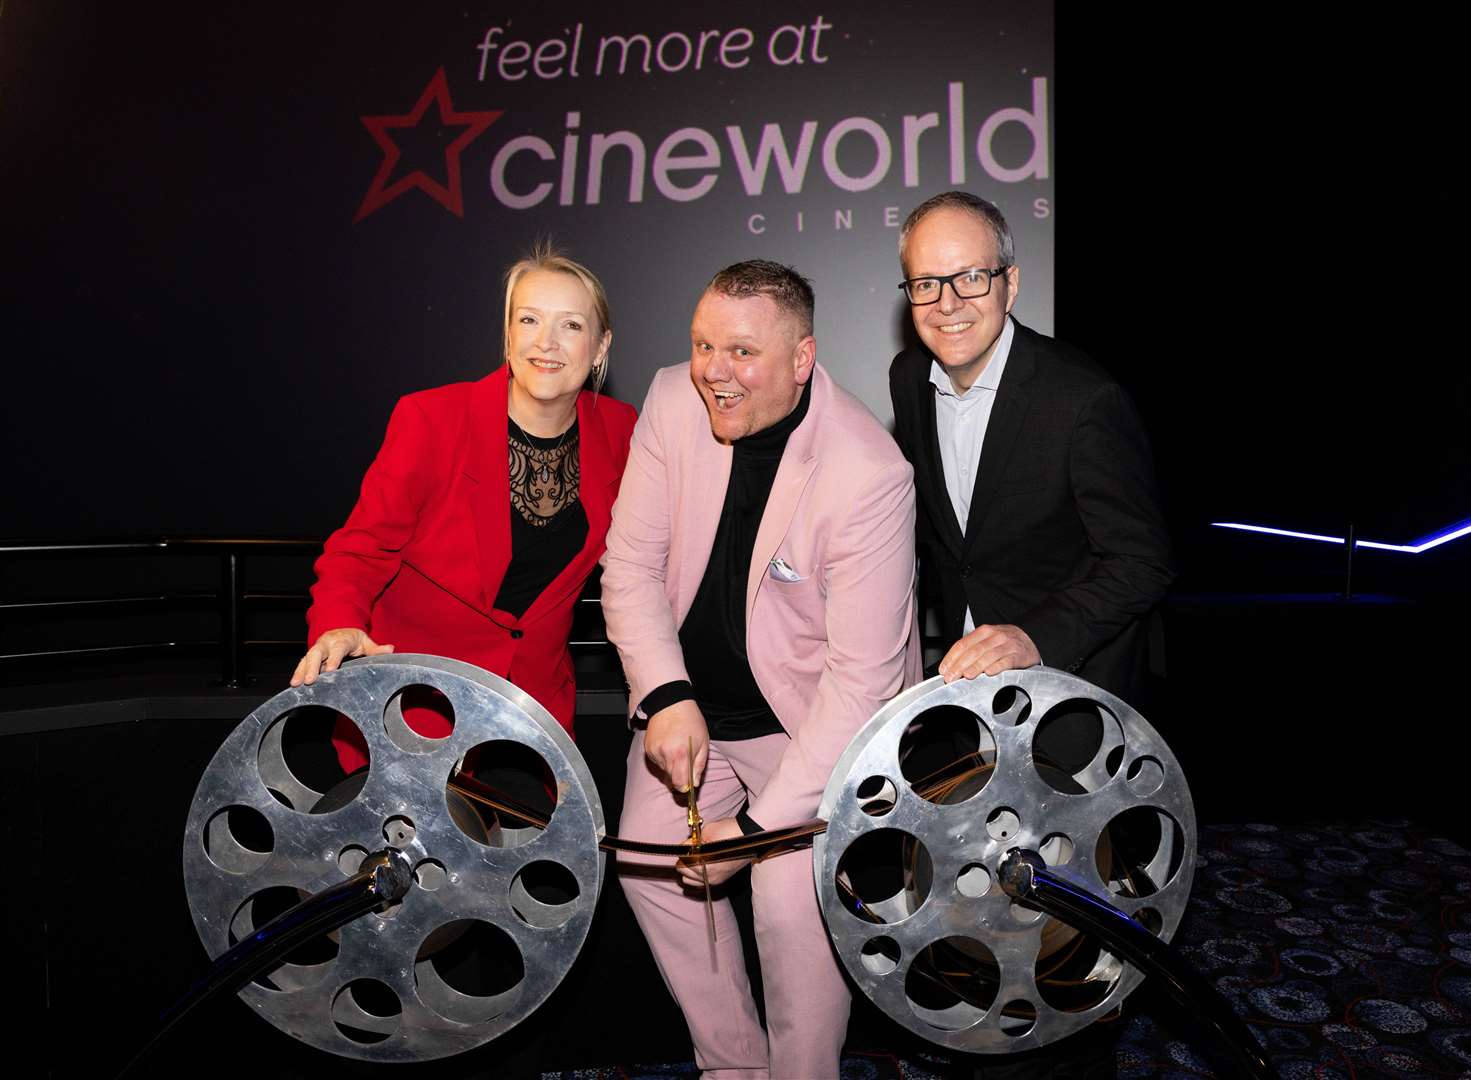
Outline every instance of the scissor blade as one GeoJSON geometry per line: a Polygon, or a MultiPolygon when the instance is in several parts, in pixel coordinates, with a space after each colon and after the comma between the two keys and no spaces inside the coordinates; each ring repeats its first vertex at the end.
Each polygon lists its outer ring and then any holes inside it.
{"type": "MultiPolygon", "coordinates": [[[[698,853],[701,847],[703,823],[697,807],[693,767],[693,745],[691,737],[688,743],[689,778],[688,795],[688,815],[691,832],[692,852],[698,853]]],[[[718,967],[715,921],[713,911],[713,900],[706,862],[701,861],[699,865],[705,895],[708,941],[712,968],[718,967]]]]}

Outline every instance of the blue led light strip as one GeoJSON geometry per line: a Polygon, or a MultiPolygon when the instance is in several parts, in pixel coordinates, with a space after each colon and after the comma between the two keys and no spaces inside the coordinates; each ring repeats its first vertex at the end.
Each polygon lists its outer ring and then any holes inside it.
{"type": "MultiPolygon", "coordinates": [[[[1365,540],[1356,540],[1354,547],[1417,554],[1467,535],[1471,535],[1471,519],[1467,519],[1407,544],[1394,544],[1365,540]]],[[[1250,524],[1227,522],[1212,522],[1212,526],[1296,539],[1324,542],[1342,545],[1346,543],[1346,538],[1288,530],[1250,524]]]]}

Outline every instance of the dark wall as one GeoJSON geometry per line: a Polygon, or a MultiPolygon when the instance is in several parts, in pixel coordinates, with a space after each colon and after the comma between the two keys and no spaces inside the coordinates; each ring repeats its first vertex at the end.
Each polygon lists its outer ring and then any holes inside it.
{"type": "MultiPolygon", "coordinates": [[[[897,223],[903,211],[950,181],[948,87],[960,84],[965,178],[1014,214],[1028,271],[1027,318],[1051,327],[1053,215],[1035,208],[1051,199],[1049,112],[1001,125],[990,142],[998,166],[1030,173],[1019,180],[993,180],[974,146],[986,119],[1001,110],[1034,110],[1034,80],[1052,80],[1051,7],[1007,1],[957,13],[861,2],[833,11],[782,4],[572,7],[542,14],[504,6],[327,5],[202,15],[183,4],[134,11],[19,1],[0,14],[5,206],[13,208],[0,291],[6,298],[5,351],[19,361],[7,438],[35,464],[14,478],[15,508],[1,533],[84,535],[101,531],[325,532],[343,519],[398,394],[480,376],[499,362],[501,271],[539,234],[550,233],[605,278],[615,310],[611,392],[639,403],[655,368],[688,358],[688,317],[704,284],[719,266],[758,255],[794,263],[817,282],[820,356],[881,415],[887,412],[885,368],[898,340],[897,223]],[[610,34],[703,35],[709,27],[750,30],[753,43],[720,66],[708,41],[703,69],[641,72],[639,46],[620,75],[611,49],[600,77],[592,42],[610,34]],[[722,156],[709,192],[687,201],[662,191],[654,161],[664,139],[689,126],[709,132],[722,156]],[[806,125],[814,130],[802,179],[790,192],[773,164],[758,195],[747,191],[727,128],[739,127],[749,154],[775,126],[793,152],[806,125]],[[525,64],[497,67],[516,39],[559,40],[583,26],[578,77],[537,79],[525,64]],[[595,135],[632,131],[646,148],[640,198],[631,198],[628,150],[608,151],[597,205],[587,195],[595,135]],[[509,158],[504,185],[517,194],[554,186],[536,207],[511,207],[494,187],[495,162],[514,139],[542,139],[553,163],[526,149],[509,158]],[[905,186],[904,115],[941,117],[919,144],[914,187],[905,186]],[[366,123],[410,115],[421,100],[428,108],[419,123],[383,128],[402,158],[377,182],[387,154],[366,123]],[[578,164],[563,206],[560,176],[575,139],[578,164]],[[423,98],[441,72],[451,116],[423,98]],[[452,154],[472,115],[490,126],[452,154]],[[461,164],[458,202],[451,196],[450,159],[461,164]],[[846,120],[860,126],[831,145],[830,137],[846,120]],[[874,130],[891,150],[881,170],[874,130]]],[[[681,67],[680,38],[670,38],[666,66],[681,67]]],[[[673,178],[684,189],[705,173],[694,167],[673,178]]]]}
{"type": "MultiPolygon", "coordinates": [[[[1089,8],[1058,12],[1054,65],[1049,13],[1032,5],[988,4],[955,22],[858,3],[826,16],[828,68],[751,68],[693,82],[671,75],[599,83],[477,81],[475,39],[511,10],[405,12],[392,5],[210,12],[170,4],[135,10],[8,2],[0,19],[0,142],[7,257],[0,261],[0,345],[9,360],[3,445],[13,463],[0,536],[214,531],[320,535],[342,519],[397,393],[483,373],[498,352],[498,272],[537,231],[552,229],[615,284],[615,393],[638,401],[654,366],[680,360],[687,313],[709,268],[757,253],[816,268],[824,356],[884,415],[883,368],[904,316],[892,298],[894,229],[874,225],[885,205],[907,206],[949,182],[943,146],[931,146],[914,189],[898,182],[898,114],[944,109],[947,81],[964,81],[970,133],[990,110],[1021,106],[1032,76],[1049,77],[1050,178],[1000,184],[972,165],[968,181],[1009,210],[1024,248],[1023,317],[1052,323],[1055,231],[1057,331],[1103,358],[1135,392],[1155,438],[1168,505],[1188,573],[1204,588],[1262,587],[1293,554],[1235,537],[1227,575],[1206,522],[1235,519],[1402,543],[1471,514],[1467,375],[1457,356],[1458,256],[1467,226],[1452,201],[1453,57],[1432,26],[1364,31],[1296,16],[1264,22],[1219,16],[1192,23],[1089,8]],[[630,126],[653,141],[681,123],[785,124],[869,114],[894,132],[896,162],[881,187],[849,196],[811,170],[802,193],[740,194],[728,160],[719,187],[697,204],[615,202],[627,175],[610,162],[604,203],[515,212],[488,204],[490,152],[513,134],[558,135],[570,108],[582,109],[584,133],[630,126]],[[413,190],[352,224],[382,156],[359,117],[405,111],[441,61],[458,110],[515,103],[465,155],[463,218],[413,190]],[[859,223],[851,233],[811,226],[850,203],[859,223]],[[744,225],[759,210],[771,220],[760,237],[744,225]],[[1034,196],[1051,200],[1046,219],[1029,212],[1034,196]],[[809,224],[799,235],[786,219],[800,210],[809,224]]],[[[637,25],[602,11],[584,16],[592,28],[659,31],[730,19],[654,10],[637,25]]],[[[400,138],[407,162],[443,162],[439,128],[400,138]]],[[[741,20],[758,29],[800,19],[786,8],[751,5],[741,20]]],[[[1375,556],[1363,571],[1392,589],[1410,560],[1375,556]]],[[[1031,149],[1015,123],[997,151],[1017,165],[1031,149]]],[[[509,34],[546,29],[523,20],[509,34]]]]}

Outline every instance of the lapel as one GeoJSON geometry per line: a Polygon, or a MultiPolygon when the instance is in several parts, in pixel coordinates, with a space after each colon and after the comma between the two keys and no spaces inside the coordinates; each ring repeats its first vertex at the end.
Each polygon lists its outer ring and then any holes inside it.
{"type": "MultiPolygon", "coordinates": [[[[807,415],[789,437],[764,510],[753,549],[746,591],[745,618],[748,638],[750,633],[752,613],[757,592],[766,577],[769,564],[789,529],[806,486],[817,466],[816,443],[817,431],[831,396],[831,383],[823,368],[814,365],[812,390],[807,415]]],[[[814,573],[816,568],[803,568],[805,572],[814,573]]]]}
{"type": "Polygon", "coordinates": [[[920,423],[919,440],[923,467],[916,469],[917,484],[932,522],[939,532],[943,541],[957,559],[961,553],[963,538],[944,480],[937,428],[935,392],[928,376],[931,360],[924,353],[919,353],[921,360],[917,372],[917,411],[920,423]]]}
{"type": "Polygon", "coordinates": [[[511,557],[507,410],[508,370],[504,365],[473,385],[466,437],[468,445],[463,472],[470,482],[467,488],[470,516],[473,523],[478,552],[482,593],[478,598],[479,608],[488,611],[498,591],[511,557]]]}
{"type": "Polygon", "coordinates": [[[677,509],[670,523],[669,582],[677,608],[675,612],[677,625],[682,625],[694,600],[707,568],[723,511],[733,463],[733,447],[714,439],[704,401],[689,379],[686,366],[684,377],[678,380],[659,408],[668,409],[672,419],[679,418],[668,428],[673,438],[666,445],[666,468],[679,484],[670,490],[671,506],[677,509]]]}
{"type": "Polygon", "coordinates": [[[994,501],[994,493],[1007,472],[1010,460],[1024,426],[1030,403],[1030,391],[1027,385],[1037,368],[1028,333],[1020,324],[1014,323],[1014,337],[983,442],[979,465],[973,490],[963,548],[967,553],[975,546],[994,501]]]}

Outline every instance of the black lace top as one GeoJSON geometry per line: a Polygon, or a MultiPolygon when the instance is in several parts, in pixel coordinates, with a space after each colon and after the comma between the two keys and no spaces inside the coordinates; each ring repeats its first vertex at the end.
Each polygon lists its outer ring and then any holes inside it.
{"type": "Polygon", "coordinates": [[[578,423],[561,435],[547,439],[529,434],[508,418],[508,455],[510,488],[512,557],[493,606],[519,617],[585,545],[588,529],[587,517],[579,498],[580,463],[578,423]]]}

